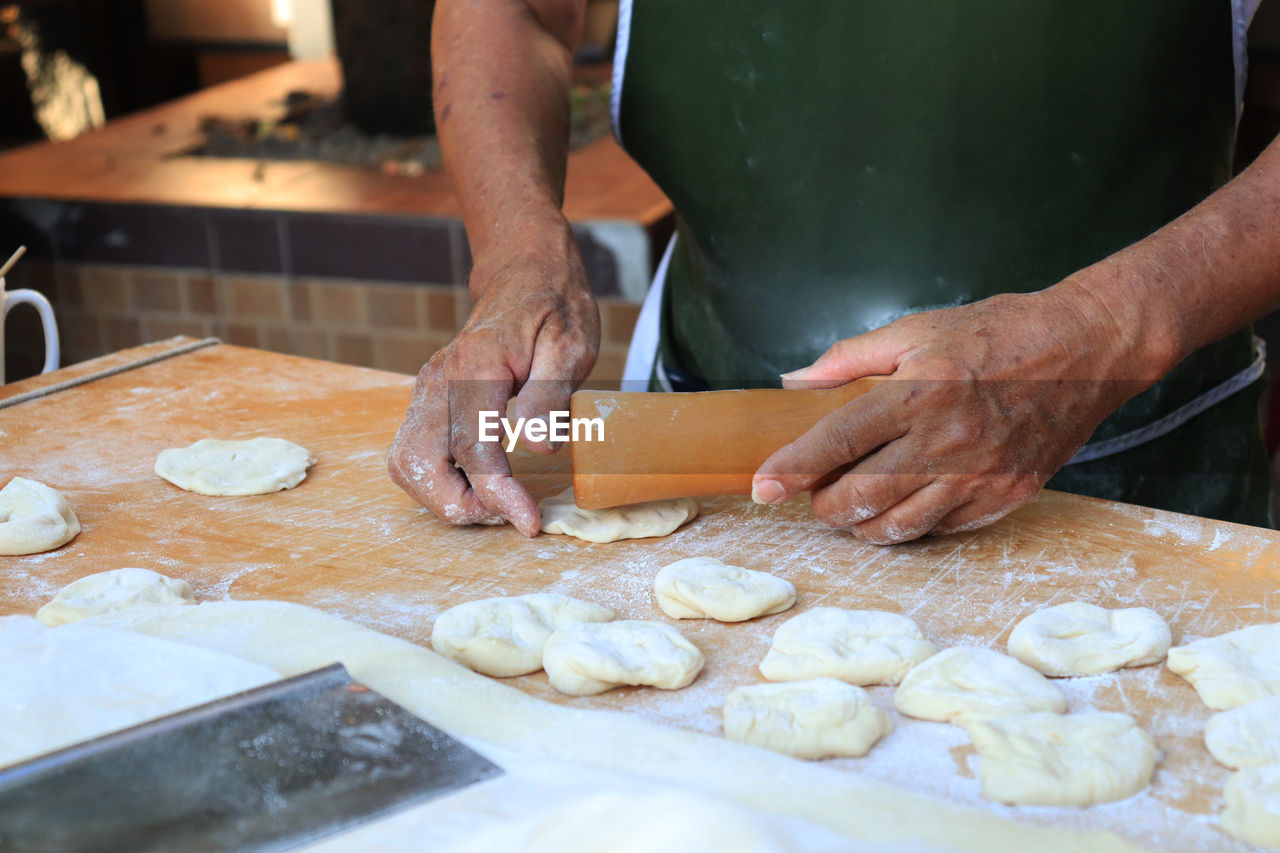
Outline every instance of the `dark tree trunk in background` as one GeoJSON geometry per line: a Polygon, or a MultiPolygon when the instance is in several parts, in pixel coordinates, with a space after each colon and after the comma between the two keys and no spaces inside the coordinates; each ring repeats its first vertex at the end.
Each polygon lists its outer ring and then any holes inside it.
{"type": "Polygon", "coordinates": [[[365,132],[375,134],[421,135],[433,131],[430,44],[431,20],[436,0],[332,0],[335,40],[344,78],[343,107],[347,119],[365,132]]]}

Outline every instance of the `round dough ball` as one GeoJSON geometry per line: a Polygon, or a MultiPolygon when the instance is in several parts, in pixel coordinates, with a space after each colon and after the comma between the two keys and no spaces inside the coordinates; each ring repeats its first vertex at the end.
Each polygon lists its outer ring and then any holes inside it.
{"type": "Polygon", "coordinates": [[[77,518],[62,495],[45,484],[20,477],[13,477],[0,492],[0,555],[28,555],[48,551],[64,545],[77,535],[81,528],[77,518]]]}
{"type": "Polygon", "coordinates": [[[675,629],[663,623],[633,620],[615,622],[570,624],[555,631],[547,641],[543,656],[543,664],[553,688],[570,695],[595,695],[623,685],[643,685],[677,690],[692,682],[704,665],[703,654],[675,629]]]}
{"type": "Polygon", "coordinates": [[[1280,764],[1280,696],[1261,699],[1214,716],[1206,724],[1204,735],[1206,747],[1213,757],[1223,765],[1233,769],[1270,764],[1280,764]]]}
{"type": "Polygon", "coordinates": [[[871,703],[866,690],[832,678],[818,678],[804,681],[747,686],[734,690],[727,699],[723,713],[724,732],[729,739],[807,759],[817,759],[836,756],[860,757],[893,728],[889,716],[871,703]]]}
{"type": "Polygon", "coordinates": [[[1256,700],[1280,694],[1280,623],[1248,627],[1214,638],[1205,639],[1170,649],[1166,666],[1192,684],[1207,707],[1217,710],[1232,709],[1256,700]]]}
{"type": "Polygon", "coordinates": [[[155,474],[185,490],[211,496],[242,496],[266,494],[295,487],[305,478],[307,469],[317,461],[305,448],[283,439],[261,437],[248,440],[229,440],[203,439],[185,448],[173,448],[162,451],[156,459],[155,474]]]}
{"type": "Polygon", "coordinates": [[[1068,715],[1042,712],[971,721],[966,725],[980,758],[979,773],[985,798],[1012,805],[1080,806],[1125,799],[1146,787],[1152,778],[1156,757],[1153,739],[1139,728],[1131,716],[1119,713],[1091,713],[1068,715]]]}
{"type": "Polygon", "coordinates": [[[544,647],[551,634],[565,625],[582,622],[606,622],[614,619],[614,612],[607,608],[556,593],[535,593],[516,597],[494,598],[464,603],[443,612],[436,621],[432,633],[432,647],[438,653],[482,674],[498,677],[521,675],[541,670],[544,647]]]}
{"type": "Polygon", "coordinates": [[[915,622],[907,617],[889,612],[819,607],[793,617],[778,628],[774,635],[771,646],[759,668],[763,676],[772,681],[796,681],[822,677],[832,677],[855,685],[897,684],[912,667],[934,655],[938,650],[924,636],[915,622]]]}
{"type": "Polygon", "coordinates": [[[1260,847],[1280,848],[1280,764],[1243,768],[1229,779],[1224,789],[1226,806],[1221,819],[1222,828],[1233,836],[1260,847]]]}
{"type": "Polygon", "coordinates": [[[1010,657],[985,648],[957,647],[945,650],[912,669],[905,677],[895,695],[895,705],[902,713],[915,718],[943,722],[955,722],[1045,711],[1062,714],[1066,709],[1066,700],[1060,689],[1038,672],[1010,657]]]}
{"type": "Polygon", "coordinates": [[[1069,602],[1033,613],[1017,624],[1010,635],[1008,649],[1010,655],[1048,676],[1080,676],[1101,674],[1125,667],[1144,665],[1161,661],[1171,646],[1171,630],[1158,613],[1146,607],[1109,610],[1084,602],[1069,602]]]}
{"type": "Polygon", "coordinates": [[[569,535],[592,543],[606,543],[626,539],[666,536],[699,514],[698,503],[691,498],[654,501],[600,510],[587,510],[576,507],[572,487],[558,495],[544,499],[539,504],[542,521],[541,531],[548,533],[569,535]]]}
{"type": "Polygon", "coordinates": [[[64,587],[47,603],[37,611],[36,618],[49,627],[76,622],[94,616],[140,606],[163,605],[194,605],[196,601],[193,591],[186,581],[167,577],[151,570],[139,568],[122,568],[83,577],[64,587]]]}
{"type": "Polygon", "coordinates": [[[790,582],[766,573],[729,565],[716,558],[696,557],[677,561],[662,568],[655,577],[655,595],[659,606],[666,615],[676,619],[695,618],[709,618],[725,622],[737,622],[784,611],[793,606],[796,598],[795,588],[790,582]]]}

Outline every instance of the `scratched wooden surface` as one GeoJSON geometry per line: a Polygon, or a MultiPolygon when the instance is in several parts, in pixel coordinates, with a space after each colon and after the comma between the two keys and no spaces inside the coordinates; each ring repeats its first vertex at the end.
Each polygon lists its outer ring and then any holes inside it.
{"type": "MultiPolygon", "coordinates": [[[[716,735],[724,696],[735,686],[760,681],[755,669],[776,627],[789,616],[818,604],[907,612],[939,646],[974,644],[1002,649],[1012,624],[1037,608],[1076,598],[1110,606],[1153,606],[1170,621],[1176,643],[1277,619],[1280,533],[1054,493],[1046,494],[984,531],[888,548],[862,545],[815,522],[803,500],[778,508],[758,507],[741,498],[704,499],[701,516],[669,538],[593,545],[554,535],[527,540],[510,528],[453,528],[432,518],[387,480],[382,459],[410,397],[411,377],[219,345],[0,410],[0,485],[16,474],[48,483],[66,495],[85,528],[71,544],[45,555],[0,558],[0,614],[31,613],[60,587],[89,573],[136,565],[188,580],[202,598],[271,598],[305,603],[425,645],[439,610],[480,597],[554,590],[603,603],[624,617],[668,620],[652,604],[651,578],[662,565],[685,556],[708,555],[787,577],[800,591],[795,611],[734,626],[688,620],[677,626],[707,654],[707,667],[690,689],[676,692],[628,688],[588,699],[561,697],[540,673],[509,682],[549,701],[625,712],[716,735]],[[320,460],[295,490],[260,497],[212,498],[183,492],[151,471],[157,452],[205,437],[233,437],[281,436],[307,446],[320,460]]],[[[1157,849],[1241,850],[1215,827],[1226,773],[1204,751],[1200,732],[1208,715],[1189,686],[1158,665],[1093,678],[1061,680],[1072,710],[1127,710],[1154,736],[1163,756],[1151,789],[1125,802],[1086,809],[1016,809],[983,803],[977,788],[975,756],[960,728],[897,718],[897,728],[864,759],[835,761],[833,765],[1035,823],[1111,829],[1157,849]]],[[[515,463],[539,498],[568,483],[564,458],[518,457],[515,463]]],[[[890,708],[890,688],[873,688],[875,701],[890,708]]]]}

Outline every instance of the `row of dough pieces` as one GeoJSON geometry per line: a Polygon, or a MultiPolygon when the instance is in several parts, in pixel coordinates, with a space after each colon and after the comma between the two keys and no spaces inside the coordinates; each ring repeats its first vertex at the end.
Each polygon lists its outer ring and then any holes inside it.
{"type": "MultiPolygon", "coordinates": [[[[285,439],[262,437],[245,440],[202,439],[185,448],[166,449],[157,456],[154,473],[184,490],[211,496],[249,496],[273,493],[299,485],[317,459],[306,449],[285,439]]],[[[621,539],[665,536],[698,515],[697,501],[687,498],[598,511],[577,509],[571,489],[540,502],[544,532],[565,534],[603,544],[621,539]]],[[[81,531],[80,522],[64,497],[46,484],[16,476],[0,490],[0,555],[25,555],[45,552],[65,545],[81,531]]]]}
{"type": "MultiPolygon", "coordinates": [[[[154,469],[156,474],[184,490],[215,496],[238,496],[266,494],[294,487],[304,479],[308,468],[317,461],[305,448],[283,439],[262,437],[230,441],[203,439],[187,447],[166,449],[157,456],[154,469]]],[[[80,522],[64,497],[54,489],[42,483],[14,476],[0,491],[0,555],[24,555],[46,552],[70,542],[81,530],[80,522]]]]}
{"type": "MultiPolygon", "coordinates": [[[[759,669],[771,683],[741,687],[728,694],[722,716],[728,738],[808,759],[864,755],[892,727],[888,715],[872,703],[862,685],[898,685],[893,704],[906,716],[964,726],[979,754],[983,794],[992,800],[1019,805],[1083,805],[1126,798],[1147,786],[1154,771],[1156,752],[1152,739],[1126,713],[1068,713],[1064,694],[1047,677],[1094,675],[1168,659],[1169,668],[1191,682],[1207,706],[1222,711],[1206,725],[1205,743],[1217,761],[1239,771],[1227,784],[1223,827],[1251,843],[1280,846],[1280,662],[1268,651],[1280,647],[1280,624],[1257,626],[1173,649],[1168,625],[1147,607],[1112,610],[1072,601],[1030,614],[1012,630],[1007,655],[985,648],[957,647],[939,652],[911,619],[894,613],[818,607],[781,624],[759,669]]],[[[592,695],[626,684],[678,689],[692,683],[704,664],[703,654],[674,627],[660,622],[614,619],[611,609],[552,592],[468,602],[443,612],[432,628],[434,650],[478,672],[499,678],[545,669],[552,687],[569,695],[592,695]]],[[[795,587],[781,578],[699,556],[661,568],[654,580],[655,599],[667,616],[736,622],[784,611],[795,603],[795,587]]]]}

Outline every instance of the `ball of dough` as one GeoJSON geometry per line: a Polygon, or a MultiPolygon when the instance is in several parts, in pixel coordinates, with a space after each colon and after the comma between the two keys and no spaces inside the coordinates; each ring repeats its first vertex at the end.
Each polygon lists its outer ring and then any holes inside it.
{"type": "Polygon", "coordinates": [[[623,685],[642,685],[670,689],[679,689],[691,683],[703,667],[704,658],[701,652],[675,629],[663,623],[633,620],[625,620],[608,623],[577,623],[560,628],[547,640],[542,663],[554,688],[569,695],[595,695],[623,685]]]}
{"type": "Polygon", "coordinates": [[[655,577],[655,595],[661,611],[673,618],[709,618],[725,622],[737,622],[784,611],[793,606],[796,598],[795,588],[790,582],[766,573],[725,564],[717,558],[696,557],[678,561],[662,568],[655,577]]]}
{"type": "Polygon", "coordinates": [[[1124,799],[1147,787],[1152,776],[1156,758],[1154,743],[1129,715],[1118,713],[1090,713],[1067,715],[1043,712],[969,721],[966,726],[981,760],[978,768],[985,798],[1012,805],[1081,806],[1124,799]]]}
{"type": "Polygon", "coordinates": [[[1066,699],[1060,690],[1040,673],[1012,658],[989,649],[970,647],[958,647],[945,650],[912,669],[905,677],[895,695],[895,705],[902,713],[915,718],[943,722],[956,722],[1044,711],[1058,713],[1066,711],[1066,699]]]}
{"type": "Polygon", "coordinates": [[[45,484],[20,477],[13,477],[0,492],[0,555],[25,555],[45,552],[66,544],[80,532],[80,523],[62,495],[45,484]]]}
{"type": "Polygon", "coordinates": [[[1269,764],[1280,764],[1280,695],[1258,700],[1214,716],[1206,724],[1204,735],[1206,747],[1213,757],[1222,764],[1233,769],[1269,764]]]}
{"type": "Polygon", "coordinates": [[[1217,637],[1202,640],[1170,649],[1166,666],[1172,671],[1182,676],[1195,688],[1205,705],[1216,710],[1232,709],[1256,700],[1280,694],[1280,623],[1248,627],[1217,637]]]}
{"type": "Polygon", "coordinates": [[[94,616],[139,606],[162,605],[192,605],[196,603],[194,593],[186,581],[167,577],[151,570],[139,568],[122,568],[83,577],[64,587],[47,603],[37,611],[36,618],[45,625],[54,626],[76,622],[94,616]]]}
{"type": "Polygon", "coordinates": [[[1008,649],[1010,655],[1048,676],[1079,676],[1101,674],[1125,667],[1145,665],[1163,660],[1171,644],[1171,630],[1158,613],[1146,607],[1109,610],[1084,602],[1069,602],[1033,613],[1017,624],[1010,635],[1008,649]]]}
{"type": "Polygon", "coordinates": [[[572,487],[558,495],[544,499],[539,504],[542,521],[541,531],[548,533],[569,535],[592,543],[606,543],[626,539],[666,536],[698,515],[698,503],[691,498],[653,501],[601,510],[587,510],[578,508],[574,502],[573,491],[572,487]]]}
{"type": "Polygon", "coordinates": [[[805,681],[747,686],[734,690],[727,699],[723,713],[724,732],[729,739],[807,759],[817,759],[836,756],[860,757],[893,728],[889,716],[871,703],[866,690],[832,678],[817,678],[805,681]]]}
{"type": "Polygon", "coordinates": [[[242,496],[266,494],[295,487],[305,478],[307,469],[317,461],[305,448],[283,439],[261,437],[248,440],[229,440],[204,439],[184,448],[173,448],[162,451],[156,459],[155,474],[185,490],[212,496],[242,496]]]}
{"type": "Polygon", "coordinates": [[[614,619],[614,612],[607,608],[556,593],[535,593],[516,597],[494,598],[464,603],[443,612],[436,621],[432,633],[432,647],[438,653],[482,674],[498,677],[521,675],[541,670],[544,647],[552,633],[568,624],[583,622],[606,622],[614,619]]]}
{"type": "Polygon", "coordinates": [[[819,607],[793,617],[778,628],[774,635],[771,646],[759,668],[763,676],[772,681],[795,681],[821,677],[831,677],[856,685],[897,684],[912,667],[934,655],[938,650],[924,636],[915,622],[907,617],[889,612],[819,607]]]}
{"type": "Polygon", "coordinates": [[[1221,820],[1222,828],[1230,834],[1249,843],[1268,848],[1280,848],[1280,765],[1270,765],[1245,768],[1232,775],[1224,788],[1225,808],[1221,820]]]}

